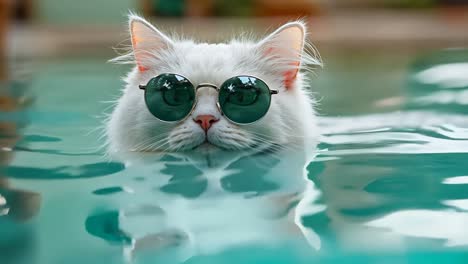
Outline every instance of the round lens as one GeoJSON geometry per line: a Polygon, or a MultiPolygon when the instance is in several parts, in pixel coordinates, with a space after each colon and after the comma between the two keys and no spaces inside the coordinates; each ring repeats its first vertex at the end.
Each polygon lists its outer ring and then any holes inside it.
{"type": "Polygon", "coordinates": [[[165,121],[179,121],[185,118],[191,111],[195,101],[195,91],[193,86],[187,78],[176,74],[162,74],[151,79],[146,86],[145,91],[145,102],[150,112],[159,119],[165,121]]]}
{"type": "Polygon", "coordinates": [[[244,124],[251,123],[258,120],[264,116],[270,107],[271,97],[270,91],[266,83],[257,78],[249,76],[237,76],[229,79],[222,84],[219,93],[219,103],[222,111],[227,118],[234,122],[244,124]]]}

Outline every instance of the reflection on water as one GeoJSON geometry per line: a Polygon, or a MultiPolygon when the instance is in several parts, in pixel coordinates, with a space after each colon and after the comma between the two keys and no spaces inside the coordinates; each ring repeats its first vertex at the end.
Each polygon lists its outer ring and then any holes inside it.
{"type": "Polygon", "coordinates": [[[176,154],[130,154],[109,161],[95,148],[101,144],[97,135],[87,133],[98,125],[94,115],[103,111],[105,106],[98,106],[95,101],[108,100],[121,85],[114,70],[102,71],[102,62],[84,61],[60,62],[43,69],[30,88],[37,96],[34,106],[25,111],[8,96],[0,101],[0,148],[0,257],[1,263],[144,263],[382,263],[427,263],[428,257],[436,263],[467,263],[468,243],[466,229],[468,221],[468,123],[465,100],[467,88],[460,73],[468,58],[465,50],[450,50],[417,59],[409,69],[404,80],[401,94],[377,97],[382,99],[367,112],[356,115],[324,116],[320,118],[323,135],[317,150],[313,146],[304,150],[256,153],[244,153],[217,151],[207,148],[194,153],[176,154]],[[393,107],[390,111],[378,113],[389,105],[393,107]],[[59,106],[55,102],[69,102],[59,106]]]}
{"type": "Polygon", "coordinates": [[[130,187],[135,190],[134,202],[141,201],[139,205],[132,205],[119,211],[118,216],[114,215],[119,227],[118,232],[122,232],[132,238],[132,245],[124,248],[125,256],[130,259],[141,261],[156,258],[171,247],[171,259],[183,261],[195,256],[217,254],[228,249],[246,245],[268,247],[276,247],[287,241],[304,236],[303,243],[314,249],[320,249],[320,242],[315,233],[305,229],[300,218],[302,210],[297,210],[296,206],[301,200],[317,193],[305,178],[304,169],[311,159],[303,151],[266,153],[240,153],[206,149],[196,153],[164,155],[146,154],[138,155],[125,162],[133,164],[126,169],[132,174],[149,175],[142,184],[134,183],[130,187]]]}
{"type": "Polygon", "coordinates": [[[87,232],[92,235],[98,237],[102,238],[110,243],[125,244],[131,243],[131,239],[127,236],[120,230],[119,221],[119,211],[106,211],[98,214],[89,216],[86,220],[85,224],[87,232]]]}
{"type": "Polygon", "coordinates": [[[466,73],[468,72],[468,63],[449,63],[447,64],[442,64],[433,66],[414,75],[414,79],[419,82],[425,84],[432,85],[436,85],[444,89],[468,87],[468,77],[466,73]]]}
{"type": "MultiPolygon", "coordinates": [[[[400,251],[428,249],[437,251],[449,248],[463,252],[468,250],[466,227],[468,220],[468,213],[465,206],[468,199],[468,185],[464,178],[468,173],[468,169],[465,165],[468,158],[468,122],[466,108],[462,95],[466,94],[468,87],[463,81],[466,63],[450,63],[446,61],[447,57],[439,56],[427,58],[417,62],[409,77],[408,92],[412,97],[404,101],[403,110],[381,114],[372,114],[335,118],[330,117],[322,118],[322,124],[326,129],[321,146],[323,150],[317,159],[322,161],[322,168],[318,171],[311,170],[310,178],[321,192],[320,198],[316,202],[324,204],[328,208],[324,212],[306,217],[305,224],[316,230],[320,229],[331,237],[322,242],[331,249],[358,250],[400,251]],[[439,95],[443,93],[457,93],[450,100],[439,95]]],[[[456,50],[457,60],[463,59],[467,62],[467,51],[456,50]]]]}
{"type": "Polygon", "coordinates": [[[466,223],[468,223],[468,214],[466,213],[455,212],[450,210],[443,210],[438,211],[434,210],[423,210],[417,209],[413,210],[401,211],[386,215],[379,219],[368,223],[369,226],[388,229],[389,231],[406,236],[439,240],[443,246],[451,247],[468,245],[468,233],[466,229],[466,223]]]}
{"type": "Polygon", "coordinates": [[[99,177],[109,175],[121,171],[124,167],[121,163],[113,162],[99,162],[97,163],[85,164],[78,166],[62,166],[51,168],[44,169],[42,168],[29,167],[9,166],[5,169],[5,173],[12,178],[20,178],[25,179],[29,178],[36,179],[73,179],[99,177]]]}
{"type": "MultiPolygon", "coordinates": [[[[38,213],[41,203],[41,197],[38,193],[26,190],[16,188],[10,182],[8,173],[0,169],[0,260],[4,263],[30,263],[33,259],[36,253],[36,242],[35,233],[29,222],[38,213]]],[[[0,120],[0,163],[3,168],[7,166],[12,162],[14,154],[13,148],[21,138],[19,130],[26,122],[13,122],[10,117],[22,111],[29,101],[24,93],[24,87],[20,84],[6,84],[0,83],[0,113],[2,113],[0,120]]]]}
{"type": "Polygon", "coordinates": [[[93,190],[93,194],[100,195],[108,195],[117,193],[122,192],[127,192],[132,193],[133,191],[132,189],[124,187],[114,186],[116,187],[110,187],[98,189],[94,191],[93,190]]]}
{"type": "Polygon", "coordinates": [[[408,84],[410,93],[413,95],[407,107],[411,109],[415,108],[424,109],[439,110],[443,112],[458,112],[466,115],[466,108],[468,104],[468,49],[450,49],[433,53],[414,62],[412,69],[412,74],[408,76],[408,84]]]}
{"type": "MultiPolygon", "coordinates": [[[[431,241],[422,238],[436,238],[440,239],[439,247],[454,245],[453,241],[458,241],[458,245],[468,246],[467,240],[461,244],[460,238],[465,237],[464,232],[468,215],[465,211],[459,210],[450,203],[468,199],[468,184],[446,184],[445,179],[458,175],[468,175],[468,168],[464,166],[467,154],[406,154],[370,153],[368,154],[348,155],[326,161],[325,166],[321,173],[311,178],[322,192],[323,203],[328,206],[324,217],[328,218],[333,229],[334,235],[339,236],[344,248],[357,248],[361,250],[371,247],[382,247],[386,249],[398,249],[403,250],[409,246],[421,247],[425,248],[432,245],[431,241]],[[385,243],[375,243],[380,237],[385,243]],[[412,228],[415,224],[421,227],[418,229],[412,228]],[[414,239],[421,239],[417,244],[414,239]]],[[[310,227],[316,227],[312,216],[310,227]]]]}

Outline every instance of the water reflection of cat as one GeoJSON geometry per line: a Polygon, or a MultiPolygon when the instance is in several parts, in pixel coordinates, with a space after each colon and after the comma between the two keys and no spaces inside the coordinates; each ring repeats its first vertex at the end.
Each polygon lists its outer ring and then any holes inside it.
{"type": "Polygon", "coordinates": [[[232,247],[244,245],[274,246],[289,240],[305,239],[313,248],[320,248],[320,239],[309,229],[305,229],[301,223],[302,211],[316,195],[311,183],[305,179],[305,168],[311,159],[302,151],[267,153],[242,153],[207,150],[191,154],[141,155],[135,159],[127,159],[132,175],[145,175],[146,181],[142,184],[152,190],[150,197],[139,197],[138,206],[122,210],[119,217],[120,229],[132,239],[132,245],[126,248],[126,255],[139,258],[146,254],[152,255],[162,253],[154,249],[170,245],[174,250],[174,257],[181,261],[193,256],[217,253],[232,247]]]}

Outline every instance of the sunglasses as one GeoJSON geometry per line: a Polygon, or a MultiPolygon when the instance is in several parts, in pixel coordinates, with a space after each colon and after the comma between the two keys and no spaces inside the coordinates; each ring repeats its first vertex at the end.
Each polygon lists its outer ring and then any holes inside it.
{"type": "Polygon", "coordinates": [[[194,109],[197,103],[196,91],[200,88],[205,87],[212,88],[218,91],[218,101],[217,106],[221,113],[230,121],[237,124],[247,124],[255,122],[262,118],[268,112],[271,102],[271,95],[279,92],[276,90],[270,90],[266,83],[260,79],[252,76],[245,75],[232,77],[225,81],[218,88],[215,84],[203,83],[195,86],[185,77],[177,74],[165,73],[152,78],[146,85],[138,86],[145,91],[144,97],[146,105],[151,114],[160,120],[168,122],[176,122],[181,121],[188,117],[194,109]]]}

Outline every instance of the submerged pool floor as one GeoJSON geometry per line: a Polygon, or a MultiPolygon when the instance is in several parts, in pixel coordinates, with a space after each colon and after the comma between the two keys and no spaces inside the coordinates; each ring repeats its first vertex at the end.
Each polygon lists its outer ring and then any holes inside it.
{"type": "Polygon", "coordinates": [[[38,263],[381,263],[468,263],[468,84],[467,73],[468,50],[449,50],[436,52],[393,55],[356,54],[351,58],[323,54],[329,65],[312,83],[321,99],[319,120],[323,135],[318,145],[310,148],[311,156],[292,151],[257,155],[210,151],[186,154],[136,155],[125,162],[104,157],[100,127],[102,118],[112,104],[101,102],[116,100],[122,85],[119,77],[126,70],[97,59],[73,59],[50,61],[38,67],[28,83],[15,82],[0,104],[0,133],[2,172],[0,176],[0,264],[38,263]]]}

